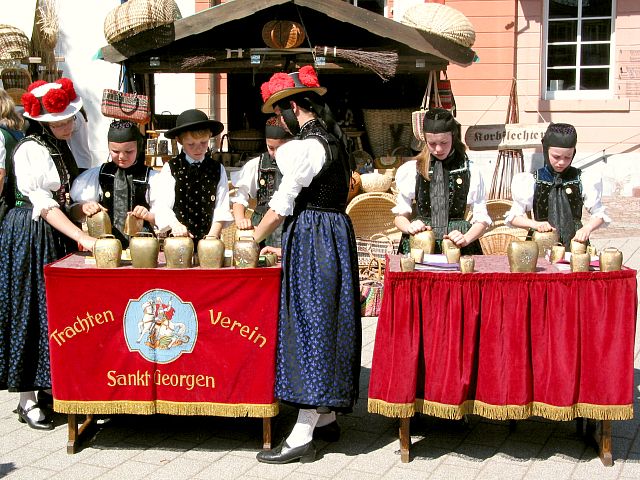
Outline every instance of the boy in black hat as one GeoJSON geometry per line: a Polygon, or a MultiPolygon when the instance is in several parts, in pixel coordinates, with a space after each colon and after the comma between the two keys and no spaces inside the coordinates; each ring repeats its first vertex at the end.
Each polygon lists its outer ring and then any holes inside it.
{"type": "MultiPolygon", "coordinates": [[[[236,194],[231,198],[233,215],[235,219],[236,227],[241,230],[249,230],[257,226],[269,208],[268,203],[279,186],[282,179],[282,174],[276,163],[276,150],[282,145],[294,138],[290,133],[278,124],[277,118],[273,116],[268,119],[265,128],[265,134],[267,149],[261,156],[249,160],[242,168],[234,185],[237,189],[236,194]],[[251,219],[245,218],[245,213],[250,197],[258,200],[251,219]]],[[[281,225],[272,234],[267,237],[261,246],[281,247],[281,225]]]]}
{"type": "Polygon", "coordinates": [[[158,172],[145,165],[144,139],[136,124],[129,121],[115,120],[110,125],[108,133],[108,145],[111,161],[85,171],[74,182],[71,189],[71,199],[81,205],[81,213],[74,207],[74,216],[79,220],[105,209],[110,218],[114,236],[122,242],[123,248],[127,248],[130,238],[123,232],[127,214],[143,220],[143,231],[152,232],[155,224],[155,205],[159,196],[159,191],[155,186],[154,179],[158,172]]]}
{"type": "Polygon", "coordinates": [[[182,151],[163,166],[159,176],[166,203],[174,211],[168,221],[158,222],[158,228],[170,227],[174,236],[192,236],[196,245],[199,240],[208,235],[219,237],[223,227],[234,220],[230,210],[229,194],[227,174],[221,162],[213,159],[209,147],[210,139],[221,133],[224,127],[219,121],[209,119],[205,113],[193,108],[180,113],[176,121],[176,127],[167,131],[164,136],[170,139],[176,138],[182,147],[182,151]]]}
{"type": "Polygon", "coordinates": [[[532,173],[520,173],[513,177],[512,184],[513,205],[505,218],[507,224],[517,227],[528,228],[542,232],[557,230],[562,243],[569,249],[572,238],[585,244],[594,230],[611,221],[602,202],[602,178],[588,171],[584,172],[570,165],[576,153],[577,133],[574,126],[566,123],[551,123],[542,139],[544,166],[532,173]],[[583,206],[591,213],[591,219],[583,226],[581,221],[583,206]],[[528,210],[533,212],[533,219],[527,216],[528,210]]]}
{"type": "Polygon", "coordinates": [[[466,148],[461,139],[460,125],[449,111],[439,108],[432,108],[426,114],[423,125],[426,140],[425,146],[415,161],[406,162],[396,171],[396,182],[399,192],[396,206],[391,209],[396,215],[394,223],[404,234],[400,249],[404,254],[409,251],[409,236],[425,230],[433,230],[436,238],[436,252],[441,252],[442,238],[449,238],[466,254],[481,254],[481,249],[477,240],[492,222],[487,212],[485,190],[481,174],[477,169],[471,168],[466,153],[466,148]],[[465,211],[468,204],[473,213],[469,222],[465,218],[465,211]]]}

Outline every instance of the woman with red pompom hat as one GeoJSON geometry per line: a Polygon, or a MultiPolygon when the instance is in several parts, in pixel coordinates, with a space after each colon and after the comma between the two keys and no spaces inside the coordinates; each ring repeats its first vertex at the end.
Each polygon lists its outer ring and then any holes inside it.
{"type": "Polygon", "coordinates": [[[350,413],[358,397],[361,344],[361,332],[358,267],[355,237],[352,224],[345,212],[352,170],[345,135],[336,124],[322,96],[327,90],[320,86],[313,66],[304,66],[297,72],[276,74],[261,87],[264,113],[275,112],[283,127],[298,138],[278,147],[276,158],[283,179],[269,202],[269,208],[254,232],[254,238],[260,243],[282,222],[282,283],[279,314],[275,394],[277,398],[299,409],[297,420],[292,430],[279,446],[270,451],[259,452],[257,458],[260,462],[276,464],[313,461],[316,454],[313,438],[336,442],[340,435],[335,413],[350,413]]]}
{"type": "Polygon", "coordinates": [[[83,105],[69,78],[50,83],[40,81],[32,83],[22,98],[25,117],[31,120],[29,134],[16,145],[12,158],[14,174],[5,188],[11,188],[15,194],[15,202],[0,227],[0,388],[20,393],[17,411],[19,421],[34,429],[43,430],[53,429],[53,423],[44,402],[52,397],[46,393],[51,387],[48,341],[47,314],[43,267],[78,248],[78,244],[91,251],[95,241],[67,217],[71,204],[69,194],[71,185],[79,170],[67,142],[72,134],[76,115],[83,105]]]}

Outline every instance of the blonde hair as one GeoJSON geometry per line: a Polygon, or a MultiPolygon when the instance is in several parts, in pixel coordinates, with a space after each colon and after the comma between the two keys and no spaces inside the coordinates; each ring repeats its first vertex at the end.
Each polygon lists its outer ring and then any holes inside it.
{"type": "Polygon", "coordinates": [[[0,89],[0,123],[11,129],[21,131],[24,126],[24,118],[15,111],[15,104],[12,98],[4,89],[0,89]]]}
{"type": "Polygon", "coordinates": [[[186,135],[190,135],[196,140],[204,138],[210,138],[213,136],[210,129],[204,129],[200,130],[192,130],[184,131],[178,134],[176,139],[182,144],[184,139],[186,135]]]}

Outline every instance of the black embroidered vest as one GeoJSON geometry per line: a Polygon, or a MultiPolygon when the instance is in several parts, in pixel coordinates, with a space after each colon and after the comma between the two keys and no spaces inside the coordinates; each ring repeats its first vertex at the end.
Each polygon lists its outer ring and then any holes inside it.
{"type": "Polygon", "coordinates": [[[258,169],[258,176],[257,203],[255,211],[263,215],[269,210],[268,203],[279,186],[282,179],[282,174],[278,168],[274,159],[270,156],[268,152],[264,152],[260,157],[258,169]]]}
{"type": "MultiPolygon", "coordinates": [[[[114,213],[114,181],[118,166],[113,162],[108,162],[100,166],[99,178],[99,182],[102,193],[99,203],[106,208],[112,224],[112,232],[123,244],[123,248],[127,248],[128,242],[127,238],[123,233],[116,229],[113,215],[114,213]]],[[[139,161],[129,168],[132,178],[133,191],[128,200],[128,211],[132,211],[134,207],[140,205],[150,210],[150,206],[147,200],[147,192],[149,188],[149,177],[151,168],[146,166],[143,162],[139,161]]],[[[153,231],[151,225],[145,221],[143,225],[143,230],[149,232],[153,231]]]]}
{"type": "Polygon", "coordinates": [[[187,227],[188,231],[193,234],[195,243],[209,233],[212,223],[213,211],[215,206],[216,194],[220,176],[221,163],[211,157],[208,152],[202,162],[191,165],[186,159],[183,151],[168,162],[175,181],[175,201],[173,209],[178,220],[187,227]]]}
{"type": "MultiPolygon", "coordinates": [[[[537,221],[548,221],[548,200],[550,190],[554,183],[553,175],[543,166],[534,173],[535,185],[533,204],[533,213],[537,221]]],[[[583,206],[583,202],[581,178],[581,170],[574,167],[570,167],[562,174],[562,186],[567,196],[574,221],[580,221],[582,216],[583,206]]]]}
{"type": "Polygon", "coordinates": [[[317,118],[306,123],[301,130],[299,139],[316,138],[320,141],[326,151],[326,161],[319,173],[315,176],[310,185],[302,189],[295,202],[294,215],[307,208],[312,208],[336,210],[341,212],[345,212],[349,185],[347,172],[348,168],[348,159],[343,158],[337,139],[333,135],[329,134],[317,118]]]}
{"type": "MultiPolygon", "coordinates": [[[[466,155],[463,157],[456,156],[453,160],[448,162],[449,174],[448,186],[449,198],[449,221],[463,219],[465,213],[470,185],[470,176],[469,163],[466,155]]],[[[431,213],[430,190],[430,181],[427,180],[416,171],[415,201],[416,199],[414,217],[424,221],[426,220],[430,225],[431,213]]],[[[432,177],[432,168],[429,173],[432,177]]],[[[433,162],[439,160],[430,159],[433,162]]]]}

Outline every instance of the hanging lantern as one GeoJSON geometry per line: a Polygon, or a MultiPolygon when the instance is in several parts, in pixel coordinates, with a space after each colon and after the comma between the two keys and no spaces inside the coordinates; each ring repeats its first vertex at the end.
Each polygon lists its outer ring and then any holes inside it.
{"type": "Polygon", "coordinates": [[[266,23],[262,30],[262,38],[266,45],[272,48],[284,49],[295,48],[301,45],[305,38],[305,35],[302,26],[296,22],[285,20],[273,20],[266,23]]]}

